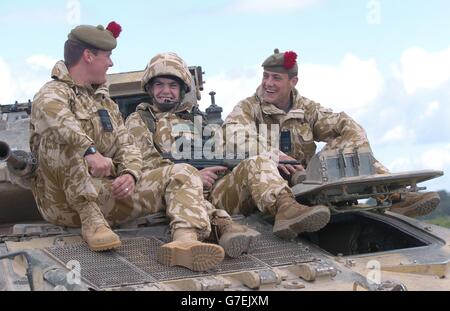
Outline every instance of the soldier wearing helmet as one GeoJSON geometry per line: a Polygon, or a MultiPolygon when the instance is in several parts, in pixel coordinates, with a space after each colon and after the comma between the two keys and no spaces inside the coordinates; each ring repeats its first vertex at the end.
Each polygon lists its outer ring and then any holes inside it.
{"type": "MultiPolygon", "coordinates": [[[[141,148],[144,165],[149,162],[153,165],[169,165],[170,162],[149,151],[153,145],[162,153],[170,153],[172,144],[177,139],[173,135],[180,128],[186,129],[184,138],[192,139],[193,120],[192,116],[200,113],[196,104],[186,100],[186,94],[190,91],[193,84],[192,77],[185,62],[175,53],[161,53],[152,58],[147,66],[141,81],[142,87],[150,96],[152,101],[148,103],[142,103],[137,107],[137,111],[129,116],[126,121],[126,125],[141,148]]],[[[231,257],[236,257],[252,249],[259,233],[245,226],[234,223],[227,212],[216,208],[210,203],[210,208],[208,212],[211,218],[212,231],[211,240],[218,242],[224,249],[226,254],[231,257]]],[[[218,171],[222,171],[227,168],[219,167],[200,172],[203,184],[218,171]]],[[[181,236],[175,229],[173,234],[175,242],[181,236]]]]}
{"type": "Polygon", "coordinates": [[[190,92],[193,82],[192,77],[186,64],[179,56],[174,53],[165,53],[163,54],[159,54],[151,59],[147,67],[141,80],[141,87],[154,99],[153,103],[162,111],[167,111],[176,109],[175,105],[179,105],[184,98],[186,93],[190,92]],[[168,82],[170,91],[166,93],[164,87],[168,82]]]}
{"type": "MultiPolygon", "coordinates": [[[[154,145],[162,153],[170,153],[176,143],[179,127],[187,128],[187,133],[183,133],[184,138],[188,135],[192,135],[192,129],[194,125],[192,118],[184,117],[195,115],[196,106],[183,98],[184,92],[188,92],[192,83],[191,75],[183,60],[174,53],[157,54],[147,66],[142,79],[142,86],[152,98],[152,102],[139,105],[136,112],[128,117],[126,124],[132,134],[140,144],[144,158],[144,162],[165,161],[148,152],[150,145],[154,145]]],[[[288,206],[297,204],[287,183],[280,175],[277,170],[276,163],[267,155],[261,155],[243,160],[230,172],[224,176],[219,177],[228,168],[219,166],[205,168],[199,171],[205,188],[208,200],[222,212],[247,214],[256,205],[260,210],[269,211],[279,208],[283,210],[288,206]]],[[[288,226],[294,223],[308,231],[320,228],[328,222],[330,214],[326,206],[305,210],[302,215],[285,215],[277,218],[273,232],[279,236],[288,238],[293,237],[288,226]]],[[[221,217],[217,214],[212,221],[213,227],[224,236],[228,234],[241,234],[243,239],[252,240],[257,234],[253,231],[231,223],[228,217],[221,217]]],[[[225,251],[228,247],[222,241],[219,233],[219,244],[224,246],[225,251]]],[[[245,244],[251,248],[250,242],[245,244]]]]}
{"type": "MultiPolygon", "coordinates": [[[[239,102],[226,119],[223,126],[230,132],[242,131],[242,126],[252,134],[248,137],[255,137],[259,134],[257,125],[264,124],[270,127],[276,125],[280,131],[292,133],[289,138],[293,148],[290,152],[281,156],[281,160],[299,160],[305,167],[316,151],[316,141],[327,142],[325,149],[337,149],[365,147],[370,147],[366,134],[363,128],[344,112],[335,113],[330,109],[326,109],[319,104],[302,96],[296,88],[298,81],[298,71],[297,54],[292,51],[281,53],[277,49],[261,64],[264,70],[261,84],[254,95],[239,102]]],[[[403,200],[396,194],[390,199],[393,203],[391,211],[410,216],[424,215],[432,211],[441,202],[437,192],[421,193],[408,192],[403,200]]],[[[303,168],[279,164],[278,169],[286,174],[292,174],[297,170],[303,168]]],[[[377,174],[388,173],[387,169],[376,160],[374,164],[377,174]]],[[[297,230],[298,226],[292,228],[297,230]]]]}

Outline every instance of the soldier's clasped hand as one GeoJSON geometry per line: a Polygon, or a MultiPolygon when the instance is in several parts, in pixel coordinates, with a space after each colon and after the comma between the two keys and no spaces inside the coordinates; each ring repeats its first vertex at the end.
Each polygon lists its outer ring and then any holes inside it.
{"type": "Polygon", "coordinates": [[[113,164],[111,159],[103,156],[99,153],[97,151],[97,153],[85,156],[85,158],[87,162],[89,167],[89,171],[92,176],[98,178],[102,178],[106,177],[111,176],[111,172],[112,166],[113,164]]]}
{"type": "Polygon", "coordinates": [[[113,196],[117,199],[124,199],[133,194],[135,187],[135,180],[132,175],[128,174],[124,174],[115,179],[112,185],[113,196]]]}

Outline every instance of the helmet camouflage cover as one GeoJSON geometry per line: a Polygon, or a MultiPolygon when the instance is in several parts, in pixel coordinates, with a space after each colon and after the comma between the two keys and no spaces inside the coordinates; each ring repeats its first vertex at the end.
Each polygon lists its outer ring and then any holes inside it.
{"type": "Polygon", "coordinates": [[[192,77],[188,68],[185,62],[175,53],[170,52],[168,53],[162,53],[158,54],[151,59],[145,70],[141,81],[141,85],[144,91],[148,91],[146,89],[147,84],[154,78],[160,76],[174,76],[180,79],[184,84],[184,89],[187,94],[190,91],[192,83],[192,77]]]}

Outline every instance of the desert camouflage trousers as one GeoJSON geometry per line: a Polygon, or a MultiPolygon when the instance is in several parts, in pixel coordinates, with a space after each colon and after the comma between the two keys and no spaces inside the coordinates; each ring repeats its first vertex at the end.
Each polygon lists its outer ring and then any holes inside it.
{"type": "Polygon", "coordinates": [[[247,215],[257,209],[264,213],[275,215],[276,211],[275,201],[279,195],[285,193],[292,193],[287,182],[279,175],[276,163],[268,157],[261,155],[242,160],[231,172],[220,179],[214,184],[208,198],[213,205],[218,208],[226,211],[230,214],[235,214],[239,213],[247,215]]]}
{"type": "Polygon", "coordinates": [[[90,176],[85,159],[79,156],[65,157],[64,152],[40,158],[39,167],[35,178],[32,183],[32,189],[39,211],[45,220],[57,225],[76,227],[81,225],[77,210],[91,202],[96,202],[108,222],[112,226],[129,222],[140,217],[158,212],[164,211],[171,221],[170,226],[172,230],[183,228],[193,228],[197,230],[200,240],[209,237],[211,229],[210,219],[214,217],[227,218],[231,217],[224,211],[215,209],[210,202],[204,199],[202,181],[196,169],[186,164],[175,164],[152,170],[143,171],[141,178],[137,183],[133,194],[126,199],[116,200],[112,195],[112,178],[94,178],[90,176]]]}

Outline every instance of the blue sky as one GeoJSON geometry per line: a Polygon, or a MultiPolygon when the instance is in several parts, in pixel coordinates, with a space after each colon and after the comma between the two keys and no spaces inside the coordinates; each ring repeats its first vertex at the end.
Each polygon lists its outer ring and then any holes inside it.
{"type": "Polygon", "coordinates": [[[118,48],[113,52],[114,72],[143,69],[150,58],[158,52],[175,51],[191,65],[201,65],[206,72],[206,87],[201,104],[203,108],[209,105],[207,93],[214,89],[217,93],[217,101],[228,113],[239,100],[251,95],[259,83],[261,73],[260,64],[276,48],[298,51],[300,66],[300,81],[298,88],[302,94],[337,111],[346,111],[366,128],[377,158],[394,171],[421,169],[442,169],[447,175],[426,184],[432,190],[446,189],[450,191],[450,104],[450,1],[442,0],[421,1],[417,0],[305,0],[133,1],[44,0],[0,2],[0,104],[9,104],[15,100],[24,101],[31,97],[48,78],[53,63],[62,57],[62,48],[68,32],[78,23],[105,25],[113,19],[123,26],[118,48]]]}

